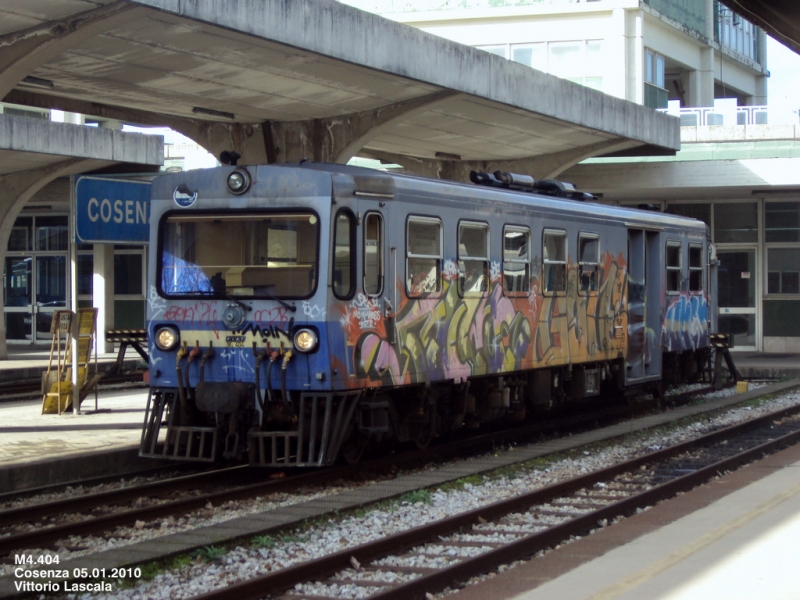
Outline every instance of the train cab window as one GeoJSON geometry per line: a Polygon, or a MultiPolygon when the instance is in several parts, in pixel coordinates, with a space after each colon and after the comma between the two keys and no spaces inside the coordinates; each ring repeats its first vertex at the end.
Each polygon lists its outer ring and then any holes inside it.
{"type": "Polygon", "coordinates": [[[566,274],[567,252],[567,237],[565,232],[548,230],[545,230],[543,237],[543,250],[542,254],[543,264],[543,291],[553,293],[561,293],[566,291],[567,278],[566,274]]]}
{"type": "Polygon", "coordinates": [[[668,294],[675,294],[680,292],[682,266],[681,261],[681,244],[678,242],[668,242],[666,249],[666,288],[668,294]]]}
{"type": "Polygon", "coordinates": [[[476,294],[482,294],[488,290],[489,250],[489,226],[483,223],[460,222],[458,233],[458,285],[459,293],[463,295],[476,294]]]}
{"type": "Polygon", "coordinates": [[[579,293],[585,295],[598,291],[599,284],[599,259],[600,255],[599,242],[599,236],[594,234],[588,234],[580,233],[579,238],[578,250],[579,258],[579,293]]]}
{"type": "Polygon", "coordinates": [[[167,215],[160,228],[158,276],[160,290],[166,297],[208,297],[227,298],[231,296],[247,298],[309,298],[315,291],[318,278],[318,258],[319,220],[315,214],[294,212],[246,213],[224,211],[217,213],[175,213],[167,215]]]}
{"type": "Polygon", "coordinates": [[[342,299],[350,299],[353,295],[355,286],[354,267],[355,252],[354,251],[355,230],[354,215],[348,210],[340,210],[336,217],[334,225],[334,249],[332,277],[332,286],[335,297],[342,299]]]}
{"type": "Polygon", "coordinates": [[[690,244],[689,249],[689,292],[701,292],[703,289],[703,249],[701,244],[690,244]]]}
{"type": "Polygon", "coordinates": [[[504,230],[503,253],[503,278],[504,290],[507,295],[526,294],[530,288],[530,230],[522,227],[506,226],[504,230]]]}
{"type": "Polygon", "coordinates": [[[442,239],[442,224],[438,219],[423,217],[410,217],[407,226],[407,239],[406,272],[407,290],[410,297],[417,297],[431,293],[441,292],[442,239]]]}
{"type": "Polygon", "coordinates": [[[371,212],[366,215],[364,221],[364,263],[363,286],[365,294],[372,296],[381,294],[383,285],[383,217],[378,213],[371,212]]]}

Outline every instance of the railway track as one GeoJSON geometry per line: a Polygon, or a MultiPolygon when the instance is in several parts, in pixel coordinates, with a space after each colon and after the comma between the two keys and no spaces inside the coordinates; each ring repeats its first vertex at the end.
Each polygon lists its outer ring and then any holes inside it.
{"type": "MultiPolygon", "coordinates": [[[[118,549],[107,550],[90,553],[84,561],[80,556],[67,560],[66,565],[81,565],[88,561],[100,561],[110,566],[117,565],[129,566],[152,560],[159,560],[159,556],[163,557],[182,552],[186,553],[194,549],[206,547],[211,544],[225,543],[226,538],[230,540],[267,533],[275,535],[302,522],[310,516],[298,517],[299,512],[308,515],[315,514],[302,507],[315,504],[311,501],[301,501],[298,509],[288,508],[281,510],[273,509],[259,516],[236,518],[228,528],[224,522],[211,527],[205,527],[207,534],[197,534],[190,531],[184,536],[190,539],[176,543],[181,534],[170,534],[166,538],[160,537],[153,538],[154,542],[160,539],[167,539],[163,547],[158,543],[158,551],[149,553],[148,558],[141,558],[136,562],[131,562],[130,555],[143,557],[136,549],[142,544],[137,542],[132,546],[125,546],[118,549]],[[272,525],[259,525],[259,519],[272,525]]],[[[272,494],[281,490],[290,491],[301,485],[323,487],[325,482],[320,479],[321,474],[305,472],[304,477],[274,480],[240,487],[235,490],[221,490],[213,493],[219,494],[213,502],[214,507],[218,506],[224,497],[233,497],[240,499],[249,493],[253,496],[272,494]]],[[[3,545],[3,554],[7,554],[11,549],[28,548],[57,547],[57,539],[63,539],[66,534],[71,541],[78,530],[69,527],[83,527],[84,525],[65,524],[66,529],[38,528],[34,534],[41,537],[24,539],[22,538],[0,537],[0,541],[3,545]]],[[[409,463],[400,463],[398,456],[390,456],[383,459],[385,465],[391,465],[395,473],[397,468],[411,463],[415,460],[430,460],[433,449],[443,457],[452,456],[464,457],[464,440],[452,444],[449,449],[447,444],[418,454],[415,458],[408,458],[409,463]]],[[[105,531],[107,535],[119,536],[112,529],[116,526],[114,519],[120,518],[127,522],[144,520],[145,513],[129,513],[126,518],[108,515],[109,519],[104,521],[99,517],[87,519],[96,522],[85,526],[96,531],[105,531]]],[[[174,514],[196,510],[198,506],[205,506],[209,501],[207,495],[199,498],[185,498],[173,503],[171,508],[148,507],[154,511],[165,510],[174,514]]],[[[553,443],[560,443],[565,448],[577,448],[588,439],[604,439],[605,433],[589,432],[585,434],[578,433],[553,443]]],[[[526,454],[524,448],[517,451],[501,453],[501,458],[490,459],[486,462],[505,460],[502,455],[509,455],[506,465],[513,465],[532,456],[543,456],[547,454],[545,450],[526,454]]],[[[573,418],[565,416],[560,420],[555,420],[552,427],[562,432],[567,430],[566,422],[578,427],[574,431],[594,429],[585,423],[576,426],[573,418]]],[[[708,409],[718,408],[732,404],[733,400],[718,400],[702,407],[696,405],[684,408],[696,414],[708,409]]],[[[368,505],[373,502],[392,497],[392,495],[406,491],[405,490],[390,492],[388,496],[381,497],[368,491],[363,504],[353,504],[351,508],[368,505]]],[[[442,482],[469,475],[466,469],[457,466],[453,473],[443,475],[437,480],[442,482]]],[[[320,508],[315,509],[318,519],[329,510],[339,511],[338,507],[333,508],[331,500],[323,499],[319,501],[320,508]]],[[[496,462],[491,466],[484,464],[485,459],[477,459],[479,464],[467,467],[475,473],[481,473],[501,465],[496,462]]],[[[497,447],[498,441],[490,436],[481,436],[474,442],[485,449],[492,446],[497,447]]],[[[325,472],[324,476],[327,481],[345,477],[347,472],[346,467],[340,470],[334,469],[325,472]]],[[[642,420],[648,422],[644,429],[658,424],[650,421],[655,417],[665,423],[674,417],[651,415],[642,420]]],[[[527,434],[539,439],[543,438],[552,439],[552,435],[545,432],[540,427],[527,434]]],[[[602,421],[602,413],[598,412],[585,418],[594,425],[602,421]]],[[[687,394],[670,400],[676,404],[690,401],[692,394],[687,394]]],[[[0,598],[13,594],[4,593],[8,583],[0,576],[0,598]]],[[[104,506],[111,503],[110,497],[93,499],[91,502],[104,506]]],[[[0,513],[0,522],[9,523],[20,516],[12,517],[0,513]]],[[[373,472],[382,468],[379,461],[372,461],[368,464],[373,472]]],[[[385,475],[389,480],[384,487],[397,488],[392,475],[385,475]]],[[[634,430],[626,422],[619,426],[627,432],[634,430]]],[[[54,502],[53,506],[43,510],[60,510],[54,502]]],[[[414,479],[414,475],[404,476],[397,479],[414,479]]],[[[506,443],[515,443],[511,438],[504,438],[506,443]]],[[[372,480],[368,489],[376,486],[376,482],[372,480]]],[[[512,432],[502,432],[502,436],[509,436],[512,432]]],[[[365,465],[361,464],[359,469],[364,471],[365,465]]],[[[707,390],[694,390],[695,394],[707,390]]],[[[8,564],[11,554],[4,560],[8,564]]],[[[444,465],[444,470],[448,471],[448,466],[444,465]]],[[[76,502],[85,501],[85,497],[76,502]]],[[[544,446],[551,446],[550,441],[544,446]]],[[[431,469],[423,469],[426,473],[431,469]]],[[[377,487],[381,487],[381,483],[377,483],[377,487]]],[[[214,511],[198,511],[208,513],[214,511]]],[[[45,513],[40,513],[42,519],[45,513]]],[[[784,388],[789,386],[783,383],[784,388]]],[[[440,470],[437,466],[434,471],[440,470]]],[[[183,478],[188,481],[192,478],[183,478]]],[[[407,480],[403,485],[408,485],[407,480]]],[[[349,495],[345,490],[344,495],[349,495]]],[[[633,407],[635,411],[639,407],[633,407]]],[[[170,486],[163,484],[165,488],[170,486]]],[[[207,477],[214,475],[203,475],[207,477]]]]}
{"type": "MultiPolygon", "coordinates": [[[[429,461],[442,460],[474,454],[499,446],[529,441],[533,437],[561,433],[572,434],[592,426],[652,409],[652,402],[635,406],[614,406],[572,416],[566,415],[514,429],[493,432],[447,443],[429,449],[374,459],[358,465],[294,474],[287,478],[269,479],[245,484],[241,482],[270,476],[268,470],[237,467],[183,476],[155,482],[92,494],[87,494],[0,511],[0,557],[18,549],[55,547],[62,540],[100,534],[118,527],[134,526],[137,522],[144,523],[171,516],[187,514],[210,505],[217,506],[229,501],[250,499],[266,495],[293,491],[303,486],[320,487],[333,480],[363,477],[364,472],[386,476],[387,472],[429,461]],[[28,531],[19,531],[20,524],[33,524],[28,531]],[[211,486],[211,492],[202,490],[211,486]],[[83,515],[76,520],[74,514],[83,515]]],[[[673,397],[673,402],[679,404],[687,402],[697,395],[707,392],[707,387],[673,397]]]]}
{"type": "Polygon", "coordinates": [[[404,600],[422,598],[514,561],[524,559],[628,515],[704,483],[718,474],[800,442],[800,407],[796,406],[576,478],[352,548],[198,596],[197,600],[277,598],[288,600],[307,598],[369,598],[379,600],[404,600]]]}

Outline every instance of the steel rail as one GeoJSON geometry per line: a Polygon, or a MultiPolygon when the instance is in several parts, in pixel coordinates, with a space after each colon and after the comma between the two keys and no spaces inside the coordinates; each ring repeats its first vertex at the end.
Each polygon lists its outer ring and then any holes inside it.
{"type": "MultiPolygon", "coordinates": [[[[272,480],[142,508],[122,511],[116,514],[100,516],[78,522],[52,526],[30,532],[22,532],[0,538],[0,555],[21,548],[32,548],[39,544],[48,544],[67,537],[85,535],[140,521],[145,521],[181,513],[204,507],[207,503],[249,498],[266,493],[276,493],[302,485],[313,484],[320,485],[333,479],[352,476],[354,472],[377,471],[388,467],[407,466],[420,461],[462,456],[465,451],[496,445],[498,439],[507,443],[565,427],[578,427],[597,420],[624,417],[638,411],[640,407],[624,405],[568,417],[562,417],[521,427],[483,434],[437,446],[405,453],[400,456],[380,457],[358,465],[308,472],[281,479],[272,480]]],[[[213,471],[144,484],[139,486],[84,495],[0,511],[0,527],[71,512],[84,512],[97,507],[123,503],[142,496],[155,497],[192,486],[212,483],[221,471],[213,471]]],[[[684,400],[705,390],[684,393],[679,397],[684,400]]],[[[247,466],[238,466],[224,472],[244,470],[247,466]]]]}
{"type": "MultiPolygon", "coordinates": [[[[800,406],[793,406],[747,422],[721,429],[705,436],[638,457],[598,471],[463,513],[426,525],[338,552],[325,557],[296,565],[198,596],[193,600],[222,600],[233,597],[242,600],[255,599],[284,592],[299,583],[319,580],[351,567],[353,560],[365,564],[383,557],[398,554],[432,540],[471,528],[475,525],[566,495],[627,472],[635,472],[643,465],[667,459],[688,451],[711,444],[764,425],[771,421],[800,413],[800,406]]],[[[636,510],[690,489],[714,477],[721,471],[731,469],[775,450],[800,441],[800,429],[655,487],[646,491],[485,553],[480,556],[435,571],[406,583],[397,585],[375,582],[375,587],[391,586],[389,590],[370,596],[371,600],[403,600],[419,598],[503,564],[526,557],[562,542],[572,536],[585,534],[598,526],[598,521],[632,514],[636,510]]]]}

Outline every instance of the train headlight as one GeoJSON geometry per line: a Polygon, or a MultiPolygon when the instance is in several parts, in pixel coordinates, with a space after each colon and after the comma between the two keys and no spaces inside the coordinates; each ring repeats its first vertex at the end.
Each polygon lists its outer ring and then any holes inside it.
{"type": "Polygon", "coordinates": [[[313,351],[318,346],[318,338],[316,333],[310,329],[304,328],[295,332],[293,340],[294,345],[297,350],[302,353],[308,353],[313,351]]]}
{"type": "Polygon", "coordinates": [[[230,173],[227,178],[227,187],[231,193],[238,195],[245,193],[250,188],[251,180],[249,173],[246,169],[240,167],[230,173]]]}
{"type": "Polygon", "coordinates": [[[164,351],[169,351],[176,347],[180,341],[180,336],[178,331],[173,327],[165,326],[156,330],[155,335],[155,343],[158,348],[164,351]]]}

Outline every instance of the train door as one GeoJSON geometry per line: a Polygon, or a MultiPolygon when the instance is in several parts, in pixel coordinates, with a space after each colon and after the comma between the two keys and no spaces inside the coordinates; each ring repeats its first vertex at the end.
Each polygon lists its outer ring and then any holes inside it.
{"type": "Polygon", "coordinates": [[[628,229],[628,276],[627,287],[628,323],[628,349],[626,359],[626,382],[646,381],[661,378],[661,355],[659,351],[661,330],[660,317],[661,308],[659,294],[661,288],[659,276],[662,262],[659,242],[660,236],[658,232],[639,229],[628,229]]]}

